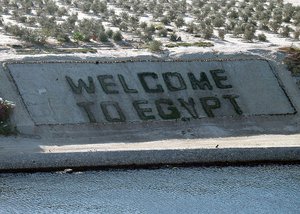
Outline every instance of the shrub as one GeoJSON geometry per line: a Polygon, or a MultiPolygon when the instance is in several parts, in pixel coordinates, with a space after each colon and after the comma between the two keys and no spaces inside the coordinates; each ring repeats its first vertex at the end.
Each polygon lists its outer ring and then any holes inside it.
{"type": "Polygon", "coordinates": [[[115,16],[112,16],[111,19],[111,23],[115,26],[119,26],[122,21],[119,17],[115,16]]]}
{"type": "Polygon", "coordinates": [[[99,4],[101,2],[97,1],[94,1],[91,6],[91,9],[96,16],[98,13],[100,13],[100,9],[99,4]]]}
{"type": "Polygon", "coordinates": [[[127,22],[129,20],[129,16],[127,12],[121,12],[120,17],[121,15],[122,21],[127,22]]]}
{"type": "Polygon", "coordinates": [[[90,11],[92,4],[89,2],[85,2],[87,3],[82,4],[82,8],[81,8],[84,12],[88,13],[90,11]]]}
{"type": "Polygon", "coordinates": [[[107,29],[109,30],[106,30],[106,33],[109,38],[112,38],[113,34],[113,31],[111,29],[107,29]]]}
{"type": "Polygon", "coordinates": [[[170,40],[171,41],[176,42],[181,41],[181,37],[178,37],[174,32],[172,35],[171,33],[170,40]]]}
{"type": "Polygon", "coordinates": [[[244,33],[243,38],[247,40],[252,41],[255,35],[254,34],[255,31],[253,31],[249,29],[245,29],[244,33]]]}
{"type": "Polygon", "coordinates": [[[25,23],[27,21],[27,17],[25,16],[21,16],[20,15],[19,20],[21,23],[25,23]]]}
{"type": "Polygon", "coordinates": [[[160,30],[159,29],[158,35],[161,37],[167,37],[168,31],[164,28],[160,30]]]}
{"type": "Polygon", "coordinates": [[[298,10],[298,11],[294,13],[293,17],[294,21],[295,26],[296,25],[299,25],[300,23],[300,6],[298,10]]]}
{"type": "Polygon", "coordinates": [[[160,21],[165,25],[169,25],[170,23],[170,19],[167,17],[163,17],[160,21]]]}
{"type": "Polygon", "coordinates": [[[151,25],[146,27],[144,30],[145,33],[148,33],[153,34],[155,31],[156,30],[154,25],[152,23],[151,25]]]}
{"type": "Polygon", "coordinates": [[[219,29],[218,31],[218,35],[221,40],[224,40],[226,33],[227,32],[223,29],[219,29]]]}
{"type": "Polygon", "coordinates": [[[197,31],[197,26],[192,22],[191,22],[187,24],[187,27],[186,32],[193,34],[194,33],[197,31]]]}
{"type": "Polygon", "coordinates": [[[279,50],[288,54],[286,58],[282,61],[287,65],[288,70],[290,70],[293,76],[299,76],[300,74],[300,49],[292,46],[288,47],[279,48],[281,49],[279,50]]]}
{"type": "Polygon", "coordinates": [[[210,39],[213,35],[213,28],[211,26],[207,26],[206,28],[202,30],[202,34],[204,39],[210,39]]]}
{"type": "Polygon", "coordinates": [[[184,26],[185,22],[183,18],[182,17],[178,17],[175,21],[175,25],[179,28],[183,26],[184,26]]]}
{"type": "Polygon", "coordinates": [[[147,23],[145,22],[141,22],[140,24],[140,28],[145,29],[147,27],[147,23]]]}
{"type": "Polygon", "coordinates": [[[209,42],[198,42],[190,43],[186,43],[182,42],[184,43],[171,43],[166,45],[166,47],[170,48],[179,47],[189,47],[193,46],[200,47],[211,47],[215,45],[209,42]]]}
{"type": "Polygon", "coordinates": [[[138,25],[139,21],[139,18],[136,16],[130,16],[129,21],[130,26],[134,29],[136,29],[138,25]]]}
{"type": "Polygon", "coordinates": [[[283,12],[284,17],[283,21],[286,22],[290,22],[291,19],[295,10],[292,4],[290,3],[288,3],[284,5],[283,12]]]}
{"type": "Polygon", "coordinates": [[[273,17],[274,21],[278,23],[282,23],[282,14],[283,16],[282,8],[278,8],[280,7],[276,8],[275,8],[273,12],[273,17]]]}
{"type": "Polygon", "coordinates": [[[219,16],[216,16],[218,17],[214,17],[216,18],[212,20],[214,21],[212,21],[214,26],[216,27],[220,27],[224,26],[225,22],[223,17],[219,16]]]}
{"type": "Polygon", "coordinates": [[[258,35],[258,40],[264,42],[268,41],[267,40],[266,35],[262,33],[258,35]]]}
{"type": "Polygon", "coordinates": [[[58,9],[59,8],[54,1],[48,1],[46,5],[46,8],[45,8],[47,12],[51,15],[54,15],[55,13],[58,9]]]}
{"type": "Polygon", "coordinates": [[[156,52],[161,51],[162,43],[160,41],[154,40],[150,42],[149,41],[149,45],[148,47],[151,52],[156,52]]]}
{"type": "Polygon", "coordinates": [[[144,41],[149,42],[147,41],[152,41],[153,39],[152,33],[150,32],[145,32],[141,35],[141,39],[144,41]]]}
{"type": "Polygon", "coordinates": [[[244,27],[244,36],[243,34],[244,39],[251,41],[252,41],[255,36],[255,33],[256,29],[254,25],[252,24],[246,24],[244,27]]]}
{"type": "Polygon", "coordinates": [[[291,33],[291,28],[287,26],[285,26],[284,28],[283,26],[282,32],[280,34],[284,37],[289,37],[290,31],[291,33]]]}
{"type": "Polygon", "coordinates": [[[77,14],[73,14],[68,17],[67,20],[68,25],[73,28],[74,27],[76,22],[78,19],[78,14],[76,13],[77,14]]]}
{"type": "Polygon", "coordinates": [[[300,34],[300,30],[298,27],[294,32],[294,39],[299,40],[300,34]]]}
{"type": "Polygon", "coordinates": [[[108,37],[106,33],[104,32],[106,31],[102,31],[98,33],[97,38],[99,41],[104,42],[108,42],[108,37]]]}
{"type": "Polygon", "coordinates": [[[125,31],[125,33],[128,29],[128,24],[125,22],[121,22],[119,26],[119,27],[121,31],[125,31]]]}
{"type": "Polygon", "coordinates": [[[113,33],[112,38],[113,40],[117,42],[122,40],[123,38],[123,37],[120,31],[117,31],[113,33]]]}
{"type": "Polygon", "coordinates": [[[57,12],[57,16],[60,17],[61,17],[68,14],[67,10],[64,8],[59,8],[57,12]]]}
{"type": "Polygon", "coordinates": [[[274,33],[277,33],[280,26],[280,24],[279,23],[275,21],[272,21],[269,23],[270,27],[274,33]]]}
{"type": "Polygon", "coordinates": [[[63,42],[70,42],[70,39],[68,35],[64,33],[58,33],[56,36],[57,41],[65,43],[63,42]]]}
{"type": "Polygon", "coordinates": [[[85,40],[85,36],[81,33],[79,32],[75,32],[72,37],[74,37],[72,38],[76,41],[74,42],[84,41],[85,40]]]}
{"type": "Polygon", "coordinates": [[[15,104],[9,101],[5,100],[4,101],[1,97],[0,99],[0,135],[9,135],[14,133],[14,132],[11,126],[9,121],[9,117],[12,111],[12,110],[15,106],[15,104]]]}

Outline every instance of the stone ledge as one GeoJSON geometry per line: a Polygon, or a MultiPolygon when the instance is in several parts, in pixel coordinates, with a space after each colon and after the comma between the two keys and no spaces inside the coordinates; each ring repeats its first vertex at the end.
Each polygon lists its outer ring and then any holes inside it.
{"type": "Polygon", "coordinates": [[[268,135],[245,137],[215,138],[211,139],[175,140],[169,140],[139,143],[121,143],[66,145],[62,142],[58,145],[54,145],[51,141],[42,141],[31,139],[17,139],[7,138],[7,142],[1,142],[0,157],[0,171],[29,171],[33,171],[56,170],[66,168],[72,168],[79,169],[121,167],[182,164],[228,164],[249,163],[254,162],[258,163],[271,162],[295,162],[300,161],[300,134],[294,135],[268,135]]]}

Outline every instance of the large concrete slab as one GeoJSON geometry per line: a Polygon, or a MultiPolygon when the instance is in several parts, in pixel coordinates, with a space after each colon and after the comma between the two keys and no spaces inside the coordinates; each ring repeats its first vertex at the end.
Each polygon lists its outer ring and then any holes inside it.
{"type": "Polygon", "coordinates": [[[41,59],[7,62],[0,69],[0,96],[17,103],[10,121],[17,127],[19,133],[17,137],[0,138],[0,171],[49,170],[67,168],[74,168],[149,165],[195,163],[213,164],[218,163],[283,162],[300,162],[300,118],[298,114],[300,107],[300,95],[299,90],[287,71],[274,62],[251,56],[239,56],[223,57],[216,56],[211,58],[185,59],[141,59],[123,60],[119,59],[107,61],[101,59],[73,61],[69,59],[49,61],[41,59]]]}
{"type": "Polygon", "coordinates": [[[36,125],[47,124],[109,123],[124,123],[171,120],[190,120],[208,117],[236,117],[266,115],[283,115],[294,114],[296,111],[267,60],[257,60],[209,61],[152,61],[105,63],[90,62],[40,63],[14,63],[7,66],[31,117],[36,125]]]}

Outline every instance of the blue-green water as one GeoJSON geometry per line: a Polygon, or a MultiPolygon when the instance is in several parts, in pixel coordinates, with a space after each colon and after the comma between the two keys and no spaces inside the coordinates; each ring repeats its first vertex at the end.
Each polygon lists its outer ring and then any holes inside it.
{"type": "Polygon", "coordinates": [[[12,174],[0,174],[0,213],[114,213],[235,213],[300,213],[300,165],[292,166],[231,167],[195,168],[174,168],[151,170],[126,170],[104,171],[78,172],[70,174],[58,173],[12,174]]]}

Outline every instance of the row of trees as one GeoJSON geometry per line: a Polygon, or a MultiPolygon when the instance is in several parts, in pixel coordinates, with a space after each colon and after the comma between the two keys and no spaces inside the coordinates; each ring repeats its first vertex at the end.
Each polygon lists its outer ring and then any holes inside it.
{"type": "Polygon", "coordinates": [[[159,21],[166,25],[172,25],[177,28],[185,27],[187,33],[191,33],[202,34],[204,38],[211,38],[211,29],[218,29],[223,28],[226,33],[231,33],[237,36],[241,36],[248,40],[252,40],[257,29],[267,31],[271,31],[275,33],[279,33],[286,38],[294,34],[294,38],[298,39],[298,28],[300,24],[300,7],[296,7],[291,4],[285,4],[280,0],[272,1],[245,0],[241,2],[239,1],[228,1],[224,0],[220,1],[210,1],[208,4],[207,1],[195,0],[190,4],[185,1],[169,1],[159,0],[141,1],[129,0],[125,1],[115,0],[110,1],[116,5],[129,13],[133,13],[140,10],[137,8],[142,8],[148,12],[153,16],[154,21],[159,21]],[[184,15],[192,15],[195,21],[191,23],[186,23],[183,18],[184,15]]]}
{"type": "Polygon", "coordinates": [[[211,0],[208,2],[204,0],[126,0],[59,0],[65,7],[58,6],[57,2],[53,0],[0,0],[0,14],[12,15],[10,17],[19,23],[22,23],[23,28],[18,25],[10,26],[6,26],[5,30],[28,40],[28,34],[33,33],[31,41],[43,41],[43,38],[53,37],[62,42],[79,41],[83,41],[87,42],[93,39],[100,42],[106,42],[110,40],[118,41],[122,40],[122,32],[127,33],[132,33],[139,37],[144,42],[148,42],[153,40],[158,37],[166,37],[173,42],[182,41],[181,37],[177,36],[179,32],[183,32],[206,39],[210,39],[214,36],[224,39],[226,34],[231,34],[236,37],[240,37],[250,41],[256,38],[262,41],[266,41],[266,36],[262,33],[257,36],[257,30],[268,31],[281,34],[284,38],[292,36],[296,39],[299,39],[300,31],[300,7],[293,6],[292,4],[284,4],[282,0],[245,0],[241,1],[231,0],[211,0]],[[73,7],[96,18],[79,20],[77,14],[72,14],[66,7],[73,7]],[[102,25],[102,21],[106,21],[115,27],[121,30],[113,31],[102,25]],[[148,15],[151,22],[157,24],[149,24],[139,21],[142,15],[148,15]],[[123,12],[117,13],[110,7],[120,8],[123,12]],[[185,17],[191,17],[193,21],[186,21],[185,17]],[[25,36],[17,35],[24,32],[25,36]]]}

